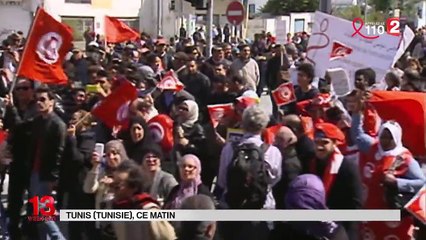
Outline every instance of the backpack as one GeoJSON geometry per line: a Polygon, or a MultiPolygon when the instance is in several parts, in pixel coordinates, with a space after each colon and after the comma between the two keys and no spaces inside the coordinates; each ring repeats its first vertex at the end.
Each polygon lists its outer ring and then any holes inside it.
{"type": "Polygon", "coordinates": [[[264,157],[265,153],[269,147],[269,145],[264,143],[259,147],[252,143],[245,143],[243,144],[233,145],[234,153],[233,158],[227,172],[227,191],[224,199],[231,209],[261,209],[265,202],[268,190],[266,162],[264,157]]]}

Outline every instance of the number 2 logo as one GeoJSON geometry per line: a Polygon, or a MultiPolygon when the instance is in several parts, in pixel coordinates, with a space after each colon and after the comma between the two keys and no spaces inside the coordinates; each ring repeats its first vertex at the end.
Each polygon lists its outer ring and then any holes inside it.
{"type": "Polygon", "coordinates": [[[399,18],[388,18],[386,21],[386,26],[387,32],[389,35],[398,36],[400,35],[400,22],[399,18]]]}
{"type": "Polygon", "coordinates": [[[54,198],[51,196],[42,196],[40,199],[39,196],[34,196],[33,198],[29,199],[29,202],[32,203],[33,211],[33,216],[37,216],[41,213],[42,216],[54,216],[56,209],[55,210],[55,205],[54,198]]]}

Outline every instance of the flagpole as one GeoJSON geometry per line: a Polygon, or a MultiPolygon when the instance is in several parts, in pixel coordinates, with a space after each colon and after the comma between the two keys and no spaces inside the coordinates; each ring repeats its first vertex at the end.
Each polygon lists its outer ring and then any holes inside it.
{"type": "Polygon", "coordinates": [[[34,29],[35,25],[34,23],[38,21],[40,9],[42,9],[42,7],[38,7],[34,18],[31,24],[29,33],[27,39],[27,41],[25,45],[23,50],[22,57],[20,60],[20,63],[18,63],[18,67],[11,84],[9,91],[9,96],[12,97],[12,94],[14,89],[16,85],[17,77],[19,73],[22,66],[21,61],[22,63],[25,56],[26,51],[28,51],[28,41],[34,29]]]}
{"type": "Polygon", "coordinates": [[[76,128],[81,124],[82,124],[84,120],[85,120],[89,117],[93,115],[89,112],[85,114],[78,122],[74,124],[76,128]]]}

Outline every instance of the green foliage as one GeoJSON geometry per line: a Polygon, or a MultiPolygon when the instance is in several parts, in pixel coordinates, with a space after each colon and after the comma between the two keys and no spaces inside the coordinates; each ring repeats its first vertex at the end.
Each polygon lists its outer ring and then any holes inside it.
{"type": "Polygon", "coordinates": [[[319,0],[268,0],[268,1],[265,5],[261,10],[264,13],[269,13],[273,15],[283,15],[288,14],[292,12],[312,12],[317,10],[319,5],[319,0]]]}
{"type": "Polygon", "coordinates": [[[361,10],[362,9],[358,6],[351,6],[349,7],[336,9],[333,11],[333,15],[351,21],[355,18],[360,17],[362,17],[361,10]]]}
{"type": "Polygon", "coordinates": [[[386,12],[390,10],[394,5],[396,1],[397,0],[372,0],[368,1],[369,6],[370,5],[373,5],[376,11],[382,11],[386,12]]]}

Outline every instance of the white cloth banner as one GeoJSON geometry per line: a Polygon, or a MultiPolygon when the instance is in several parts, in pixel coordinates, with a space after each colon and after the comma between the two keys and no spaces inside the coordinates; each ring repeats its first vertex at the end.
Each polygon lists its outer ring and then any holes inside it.
{"type": "Polygon", "coordinates": [[[403,38],[401,43],[394,58],[392,66],[401,58],[410,44],[414,38],[415,37],[415,33],[407,26],[406,26],[403,33],[403,38]]]}
{"type": "MultiPolygon", "coordinates": [[[[312,31],[307,50],[307,57],[311,63],[315,65],[316,76],[320,77],[324,77],[327,69],[332,68],[343,68],[348,72],[351,82],[351,87],[353,87],[354,74],[356,70],[363,68],[371,67],[376,73],[376,82],[380,81],[391,67],[399,45],[400,37],[384,34],[374,40],[366,39],[357,34],[352,37],[352,34],[355,32],[354,27],[350,21],[333,16],[320,12],[316,12],[312,31]],[[333,60],[329,59],[333,56],[333,60]]],[[[364,36],[368,35],[364,26],[360,31],[364,36]]]]}

